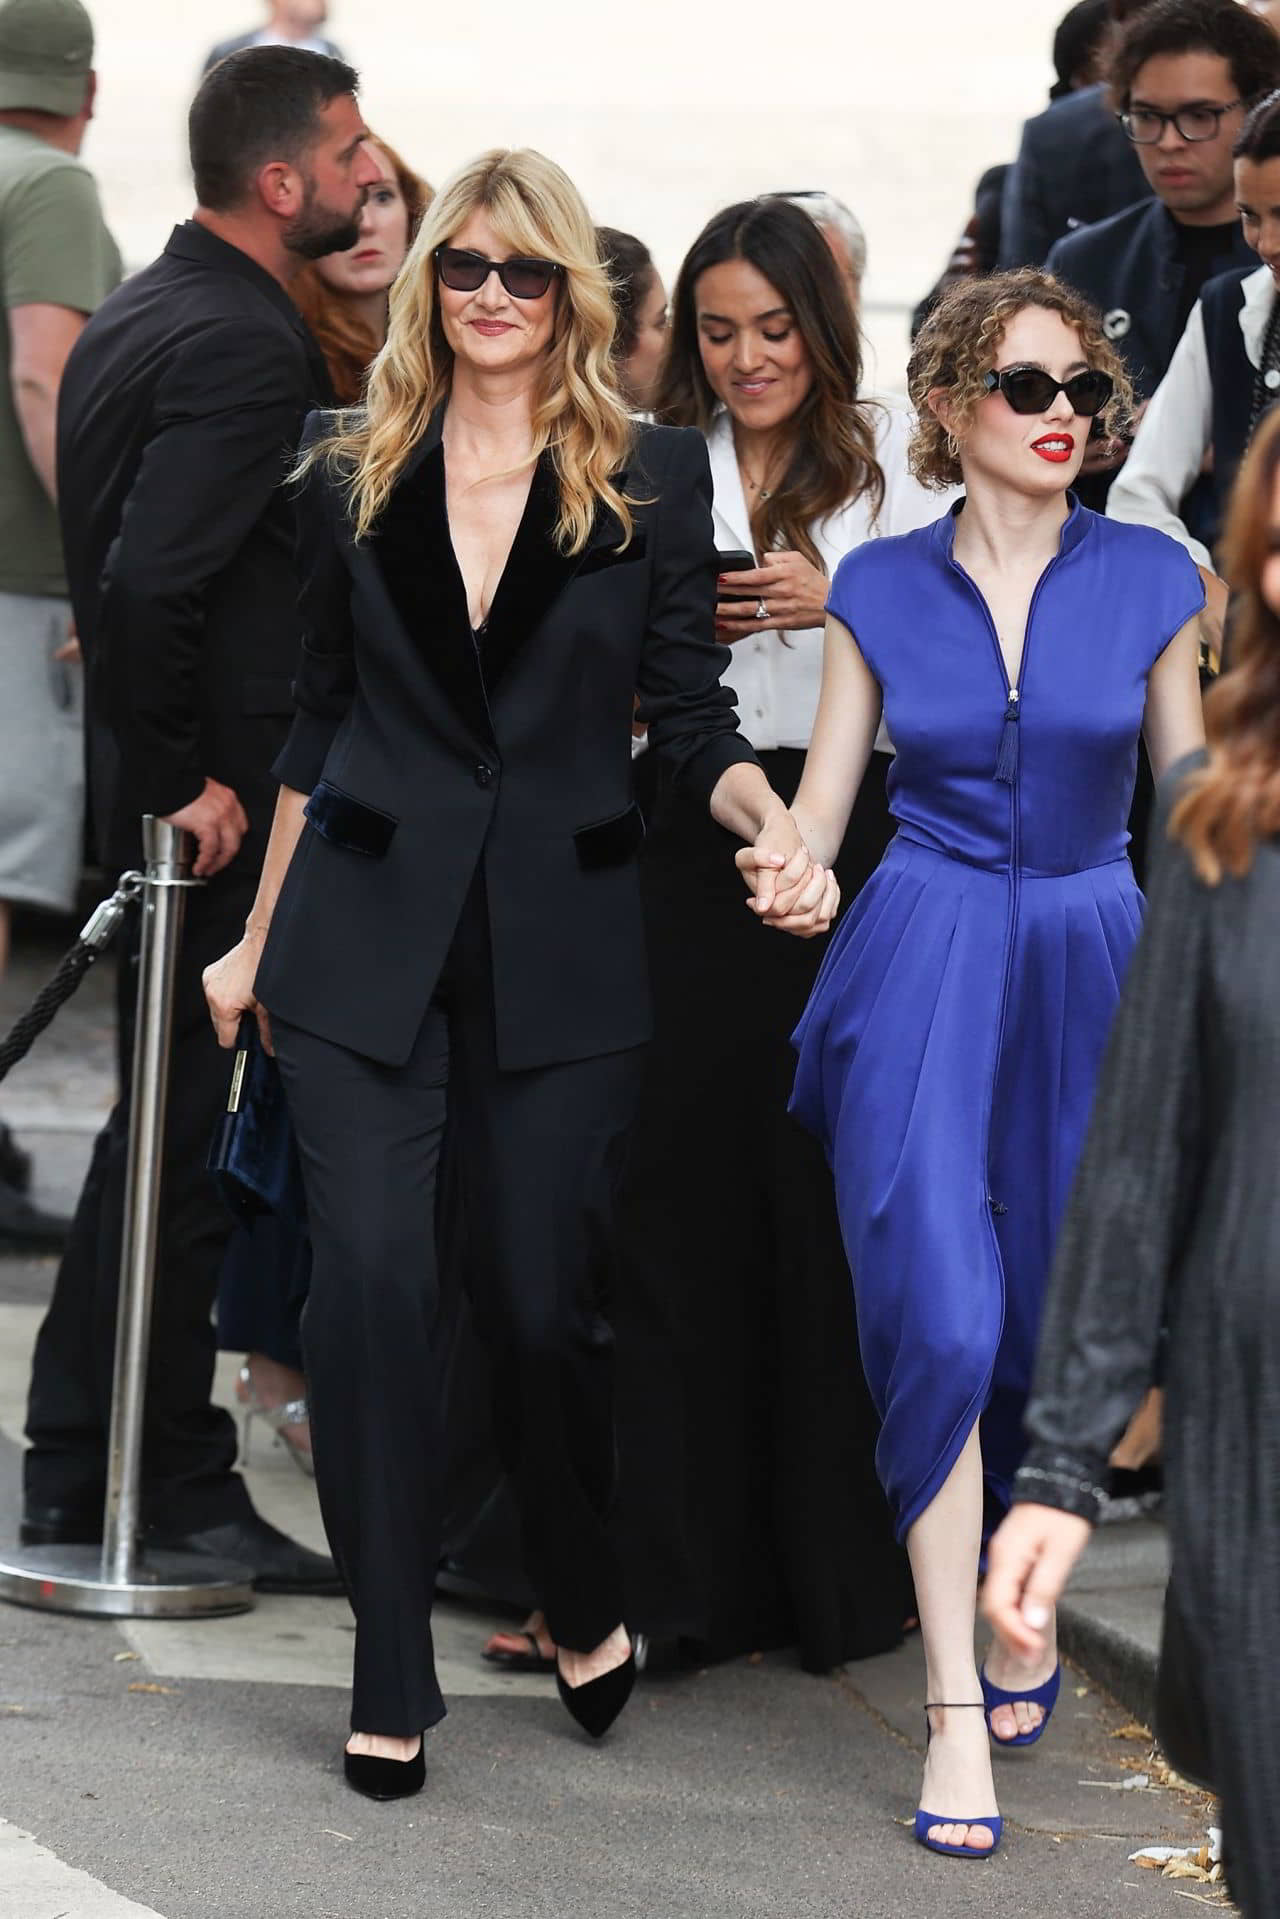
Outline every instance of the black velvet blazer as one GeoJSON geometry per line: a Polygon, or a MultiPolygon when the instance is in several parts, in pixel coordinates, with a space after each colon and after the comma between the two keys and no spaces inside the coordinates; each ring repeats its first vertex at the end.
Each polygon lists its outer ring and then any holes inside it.
{"type": "Polygon", "coordinates": [[[283,784],[310,795],[305,828],[278,900],[256,987],[269,1012],[388,1065],[406,1060],[445,961],[466,893],[482,861],[491,924],[499,1063],[514,1070],[621,1050],[649,1037],[650,1006],[635,859],[645,832],[632,787],[631,724],[637,690],[652,749],[667,755],[679,777],[708,796],[726,767],[755,757],[737,731],[734,695],[719,682],[728,655],[714,637],[715,563],[706,443],[695,430],[640,427],[622,485],[636,504],[630,544],[614,514],[601,508],[583,553],[566,558],[552,537],[559,504],[553,466],[543,457],[478,649],[448,528],[439,415],[405,467],[371,537],[355,543],[339,489],[322,469],[312,469],[299,503],[304,638],[293,730],[275,769],[283,784]]]}

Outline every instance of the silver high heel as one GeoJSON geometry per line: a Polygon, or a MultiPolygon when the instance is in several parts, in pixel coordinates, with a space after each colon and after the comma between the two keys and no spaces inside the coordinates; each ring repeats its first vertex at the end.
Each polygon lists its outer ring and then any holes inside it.
{"type": "Polygon", "coordinates": [[[290,1438],[288,1429],[310,1420],[307,1398],[302,1397],[272,1406],[266,1405],[258,1395],[248,1363],[240,1367],[237,1397],[245,1408],[241,1460],[246,1466],[249,1462],[250,1431],[253,1420],[258,1418],[283,1442],[286,1452],[307,1476],[314,1478],[314,1463],[309,1453],[290,1438]]]}

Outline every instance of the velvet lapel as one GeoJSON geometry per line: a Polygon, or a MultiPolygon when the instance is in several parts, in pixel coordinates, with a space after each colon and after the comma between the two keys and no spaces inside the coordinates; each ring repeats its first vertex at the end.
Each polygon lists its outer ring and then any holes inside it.
{"type": "Polygon", "coordinates": [[[491,694],[521,646],[533,635],[559,595],[570,582],[587,555],[612,534],[620,542],[621,530],[612,514],[598,508],[592,531],[582,552],[568,557],[557,546],[555,531],[560,506],[553,457],[545,452],[537,463],[523,515],[492,602],[483,643],[486,684],[491,694]]]}
{"type": "Polygon", "coordinates": [[[368,541],[398,615],[460,716],[481,739],[491,739],[492,731],[484,685],[471,632],[465,590],[449,535],[443,455],[436,423],[400,474],[368,541]]]}

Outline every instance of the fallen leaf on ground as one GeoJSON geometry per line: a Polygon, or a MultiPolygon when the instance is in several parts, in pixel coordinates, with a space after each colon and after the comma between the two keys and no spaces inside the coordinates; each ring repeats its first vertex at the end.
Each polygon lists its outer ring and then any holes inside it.
{"type": "Polygon", "coordinates": [[[141,1655],[135,1651],[123,1651],[116,1653],[113,1657],[114,1663],[136,1662],[140,1659],[141,1655]]]}
{"type": "Polygon", "coordinates": [[[1127,1722],[1110,1733],[1109,1737],[1114,1740],[1131,1740],[1151,1743],[1152,1736],[1148,1728],[1135,1720],[1127,1722]]]}
{"type": "Polygon", "coordinates": [[[131,1682],[126,1689],[131,1693],[137,1693],[171,1695],[177,1694],[180,1689],[173,1688],[154,1682],[131,1682]]]}

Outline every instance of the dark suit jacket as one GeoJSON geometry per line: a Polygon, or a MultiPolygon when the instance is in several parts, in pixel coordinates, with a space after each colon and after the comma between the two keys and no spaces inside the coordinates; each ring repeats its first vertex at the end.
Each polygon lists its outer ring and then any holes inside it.
{"type": "Polygon", "coordinates": [[[652,747],[707,796],[726,767],[755,757],[737,732],[734,695],[719,683],[728,655],[713,637],[715,574],[709,463],[698,432],[641,426],[623,482],[634,505],[635,535],[625,548],[617,518],[601,507],[585,551],[566,558],[552,539],[559,495],[548,455],[540,463],[479,649],[471,633],[465,591],[448,532],[439,416],[407,463],[371,537],[355,545],[340,494],[323,468],[312,468],[300,505],[305,639],[296,689],[300,711],[277,769],[285,785],[310,794],[308,820],[280,894],[256,986],[270,1013],[363,1055],[394,1065],[407,1058],[442,970],[464,900],[481,861],[488,900],[500,1065],[514,1070],[592,1056],[643,1043],[651,1023],[636,857],[645,831],[632,789],[631,725],[636,689],[652,747]]]}
{"type": "Polygon", "coordinates": [[[114,864],[136,862],[140,814],[173,812],[197,796],[207,775],[235,788],[249,816],[250,832],[239,859],[244,867],[259,865],[275,800],[271,768],[292,719],[291,681],[298,641],[294,505],[281,486],[308,410],[331,395],[324,364],[293,303],[281,287],[245,254],[192,222],[177,228],[160,258],[117,290],[90,320],[71,353],[60,391],[58,434],[59,503],[70,591],[89,674],[91,791],[101,853],[114,864]]]}
{"type": "Polygon", "coordinates": [[[1001,268],[1043,264],[1055,242],[1075,227],[1102,220],[1139,200],[1149,198],[1151,192],[1133,146],[1114,117],[1105,89],[1099,85],[1071,92],[1025,123],[1017,160],[1005,183],[999,264],[1001,268]]]}
{"type": "MultiPolygon", "coordinates": [[[[255,44],[258,30],[251,30],[216,44],[210,51],[204,63],[202,73],[208,73],[217,63],[230,54],[242,50],[255,44]]],[[[341,60],[345,57],[335,43],[325,38],[322,50],[330,56],[341,60]]]]}
{"type": "MultiPolygon", "coordinates": [[[[1152,199],[1067,235],[1053,246],[1046,265],[1091,300],[1103,318],[1105,332],[1125,361],[1139,398],[1148,399],[1164,376],[1181,333],[1177,320],[1185,267],[1179,257],[1177,223],[1159,199],[1152,199]]],[[[1235,222],[1230,242],[1211,269],[1212,274],[1256,267],[1257,257],[1235,222]]]]}

